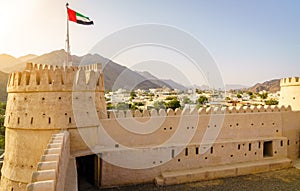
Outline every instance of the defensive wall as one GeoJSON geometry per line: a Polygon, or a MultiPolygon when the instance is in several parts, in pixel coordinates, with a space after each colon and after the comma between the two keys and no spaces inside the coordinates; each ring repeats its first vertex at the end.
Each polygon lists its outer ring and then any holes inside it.
{"type": "MultiPolygon", "coordinates": [[[[58,67],[28,64],[23,72],[17,72],[10,75],[7,88],[8,92],[8,99],[5,122],[6,130],[6,137],[5,159],[3,164],[0,190],[57,190],[62,187],[66,190],[77,190],[77,171],[76,158],[88,155],[95,154],[95,183],[101,187],[108,187],[120,185],[155,182],[160,185],[172,184],[253,173],[290,167],[292,160],[298,159],[299,151],[300,111],[299,102],[285,102],[281,100],[280,106],[266,106],[215,108],[201,108],[197,110],[172,110],[130,111],[106,112],[103,74],[100,65],[96,65],[80,67],[58,67]],[[146,168],[131,168],[116,164],[117,162],[130,164],[136,161],[146,168]],[[150,133],[138,133],[130,130],[130,126],[138,126],[139,130],[147,132],[148,128],[155,128],[150,133]],[[57,145],[51,145],[56,133],[61,138],[57,141],[68,140],[57,145]],[[50,153],[57,155],[50,161],[45,161],[45,155],[50,153]],[[205,139],[206,134],[217,134],[215,138],[205,139]],[[40,165],[44,162],[50,162],[44,169],[40,165]],[[50,175],[45,175],[43,170],[50,170],[50,175]],[[182,138],[172,140],[176,135],[182,138]],[[138,156],[147,156],[145,160],[138,156]],[[103,136],[104,132],[109,136],[103,136]]],[[[281,94],[284,100],[290,99],[295,100],[300,99],[300,93],[297,78],[289,78],[281,82],[283,90],[281,94]]]]}

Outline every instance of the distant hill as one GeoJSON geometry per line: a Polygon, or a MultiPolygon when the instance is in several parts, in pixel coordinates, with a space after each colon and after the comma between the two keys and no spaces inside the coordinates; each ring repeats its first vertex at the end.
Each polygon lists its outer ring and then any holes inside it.
{"type": "Polygon", "coordinates": [[[150,73],[146,71],[135,71],[150,81],[158,85],[159,86],[163,87],[167,87],[171,89],[185,90],[189,89],[188,88],[170,79],[160,79],[156,77],[150,73]]]}
{"type": "Polygon", "coordinates": [[[29,55],[22,56],[17,59],[24,62],[26,61],[34,58],[38,56],[33,54],[27,54],[29,55]]]}
{"type": "Polygon", "coordinates": [[[14,67],[16,65],[20,63],[20,60],[12,56],[5,54],[0,54],[0,71],[4,71],[5,73],[6,68],[14,67]]]}
{"type": "Polygon", "coordinates": [[[248,88],[248,87],[243,85],[237,84],[226,84],[225,86],[226,90],[235,90],[248,88]]]}
{"type": "Polygon", "coordinates": [[[258,83],[251,87],[247,89],[248,91],[257,92],[264,91],[262,90],[268,91],[273,93],[279,91],[280,89],[280,79],[275,79],[273,80],[267,81],[262,83],[258,83]]]}

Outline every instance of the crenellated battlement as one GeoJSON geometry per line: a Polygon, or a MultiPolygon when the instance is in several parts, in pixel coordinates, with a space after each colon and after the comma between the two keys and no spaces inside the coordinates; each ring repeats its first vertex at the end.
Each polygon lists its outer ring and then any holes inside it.
{"type": "Polygon", "coordinates": [[[108,118],[112,119],[115,118],[120,118],[141,117],[157,117],[174,116],[193,115],[197,115],[202,116],[200,115],[221,114],[244,114],[259,113],[263,113],[284,112],[291,111],[291,106],[269,106],[265,105],[267,106],[256,106],[246,107],[248,106],[240,107],[226,107],[218,108],[220,107],[210,108],[201,108],[192,110],[188,109],[184,109],[182,110],[177,108],[175,111],[171,109],[169,109],[166,111],[163,109],[158,110],[154,109],[150,110],[143,110],[142,112],[138,110],[136,110],[133,112],[130,110],[125,111],[121,110],[117,111],[109,111],[108,114],[108,118]]]}
{"type": "Polygon", "coordinates": [[[289,78],[284,78],[280,80],[280,85],[281,87],[290,86],[300,86],[300,78],[298,77],[291,77],[289,78]]]}
{"type": "Polygon", "coordinates": [[[9,78],[7,88],[8,93],[21,92],[33,92],[62,91],[83,90],[104,91],[104,79],[101,64],[96,64],[77,67],[72,66],[70,67],[65,67],[27,63],[24,71],[20,72],[16,72],[9,75],[9,78]]]}

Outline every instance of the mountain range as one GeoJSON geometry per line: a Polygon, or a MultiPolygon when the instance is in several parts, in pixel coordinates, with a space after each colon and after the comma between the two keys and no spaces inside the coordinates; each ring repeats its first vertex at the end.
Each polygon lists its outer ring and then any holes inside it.
{"type": "Polygon", "coordinates": [[[247,88],[248,91],[255,92],[257,93],[264,90],[270,92],[274,92],[272,93],[279,91],[280,89],[280,79],[275,79],[261,83],[258,83],[253,86],[249,88],[247,88]]]}
{"type": "MultiPolygon", "coordinates": [[[[173,89],[178,89],[183,90],[187,89],[187,88],[169,79],[167,80],[162,80],[157,78],[148,72],[144,72],[134,71],[124,66],[118,64],[112,61],[97,54],[87,54],[86,56],[80,56],[72,55],[72,64],[75,66],[93,64],[98,63],[102,63],[104,75],[105,85],[106,90],[115,90],[120,88],[129,89],[127,90],[136,89],[146,89],[163,87],[167,87],[173,89]]],[[[5,54],[0,55],[0,71],[7,73],[22,71],[25,67],[25,63],[30,62],[37,64],[42,64],[51,65],[62,66],[65,60],[66,52],[63,50],[59,50],[38,56],[32,54],[28,55],[18,58],[5,54]]]]}
{"type": "MultiPolygon", "coordinates": [[[[150,73],[146,71],[134,71],[124,66],[118,64],[112,61],[97,54],[88,54],[84,56],[80,56],[72,55],[71,59],[74,66],[101,63],[103,68],[105,87],[105,89],[110,90],[115,90],[121,88],[129,90],[136,89],[145,89],[165,87],[172,89],[186,90],[190,88],[185,86],[170,79],[160,79],[156,77],[150,73]]],[[[62,66],[65,60],[66,52],[63,50],[59,50],[48,53],[39,56],[31,54],[17,58],[6,54],[0,54],[0,93],[1,93],[0,97],[1,101],[6,99],[6,86],[8,73],[19,71],[22,71],[25,67],[25,63],[30,62],[37,64],[44,64],[51,65],[62,66]]],[[[238,85],[227,85],[225,86],[227,90],[234,89],[246,89],[250,91],[257,92],[264,90],[275,92],[279,90],[279,80],[275,79],[264,83],[259,83],[252,87],[248,88],[246,86],[238,85]]],[[[193,88],[208,89],[208,87],[204,85],[200,86],[195,85],[193,88]]]]}

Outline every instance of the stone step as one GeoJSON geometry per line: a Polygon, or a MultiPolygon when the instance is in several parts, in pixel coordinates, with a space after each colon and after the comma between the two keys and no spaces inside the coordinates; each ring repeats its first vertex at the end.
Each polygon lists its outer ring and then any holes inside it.
{"type": "Polygon", "coordinates": [[[168,185],[185,183],[199,181],[204,180],[208,180],[220,178],[231,177],[242,175],[257,173],[286,168],[292,167],[292,161],[289,159],[268,159],[264,160],[258,161],[232,164],[223,165],[210,167],[206,167],[202,168],[185,170],[178,171],[164,172],[159,176],[155,178],[156,185],[168,185]]]}
{"type": "Polygon", "coordinates": [[[60,155],[58,154],[46,154],[48,155],[43,155],[41,159],[42,162],[59,161],[60,157],[60,155]]]}
{"type": "Polygon", "coordinates": [[[27,187],[26,191],[55,191],[55,181],[53,180],[49,180],[51,181],[42,181],[28,184],[27,187]]]}
{"type": "Polygon", "coordinates": [[[33,172],[32,177],[32,182],[46,181],[49,180],[56,180],[56,171],[53,169],[49,170],[47,170],[37,171],[33,172]]]}
{"type": "Polygon", "coordinates": [[[44,152],[45,155],[50,154],[60,154],[62,150],[61,148],[54,148],[50,149],[46,149],[44,152]]]}
{"type": "Polygon", "coordinates": [[[52,161],[48,162],[39,162],[37,166],[38,166],[37,169],[38,170],[52,170],[50,169],[58,170],[58,161],[52,161]]]}
{"type": "Polygon", "coordinates": [[[49,149],[58,148],[62,148],[63,145],[60,141],[56,143],[52,143],[48,144],[47,148],[49,149]]]}

